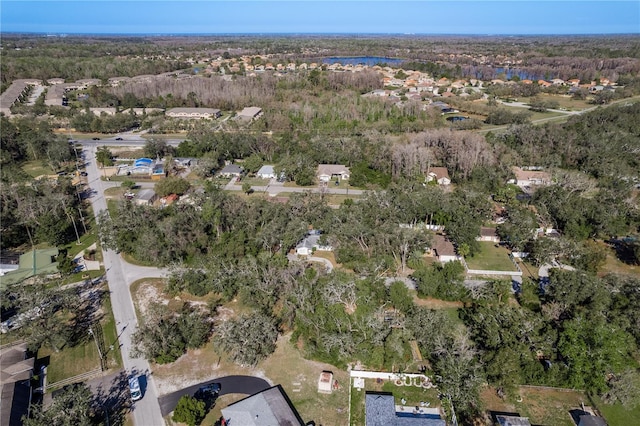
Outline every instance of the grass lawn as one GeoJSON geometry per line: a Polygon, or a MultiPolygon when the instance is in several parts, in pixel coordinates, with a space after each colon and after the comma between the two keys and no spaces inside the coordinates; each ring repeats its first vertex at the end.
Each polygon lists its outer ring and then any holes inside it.
{"type": "Polygon", "coordinates": [[[266,186],[270,183],[270,179],[266,179],[251,177],[243,177],[241,181],[236,180],[235,185],[241,187],[245,182],[250,184],[252,186],[266,186]]]}
{"type": "Polygon", "coordinates": [[[481,391],[481,398],[487,410],[519,413],[519,415],[530,419],[531,424],[539,424],[559,426],[576,426],[568,411],[580,407],[581,402],[589,406],[589,399],[585,393],[577,391],[563,391],[551,389],[526,388],[521,386],[518,391],[521,401],[519,403],[516,395],[510,396],[503,400],[496,396],[496,388],[488,387],[481,391]]]}
{"type": "Polygon", "coordinates": [[[523,277],[528,277],[532,279],[537,281],[539,277],[538,276],[539,267],[537,267],[530,263],[522,260],[523,259],[516,259],[523,273],[523,277]]]}
{"type": "MultiPolygon", "coordinates": [[[[85,342],[74,347],[66,347],[58,352],[56,352],[45,346],[39,350],[37,356],[39,359],[49,356],[49,366],[47,371],[48,377],[48,383],[52,384],[61,380],[100,368],[100,357],[94,339],[88,338],[85,342]]],[[[103,303],[104,316],[100,323],[104,340],[104,352],[107,360],[106,365],[108,369],[118,369],[122,367],[122,361],[116,331],[115,321],[112,313],[110,300],[107,296],[103,303]],[[113,344],[113,350],[109,347],[113,344]]],[[[96,327],[94,331],[98,332],[96,327]]]]}
{"type": "Polygon", "coordinates": [[[601,267],[599,271],[599,275],[604,275],[610,273],[639,276],[640,272],[640,266],[636,265],[632,265],[622,262],[616,255],[615,251],[604,243],[599,241],[599,245],[606,248],[607,254],[605,264],[601,267]]]}
{"type": "Polygon", "coordinates": [[[356,195],[336,194],[329,194],[324,196],[327,200],[327,203],[330,205],[339,206],[344,203],[345,200],[350,199],[354,200],[359,199],[363,196],[359,195],[356,195]]]}
{"type": "Polygon", "coordinates": [[[496,247],[496,243],[483,241],[485,242],[479,242],[480,250],[472,257],[465,258],[469,268],[471,269],[486,270],[509,271],[516,271],[515,267],[508,256],[509,252],[506,248],[500,246],[496,247]]]}
{"type": "Polygon", "coordinates": [[[338,267],[342,265],[341,264],[337,264],[334,253],[330,251],[316,251],[313,253],[313,257],[317,257],[326,259],[330,261],[334,267],[338,267]]]}
{"type": "Polygon", "coordinates": [[[630,419],[640,419],[640,405],[636,406],[634,409],[628,410],[619,404],[610,405],[606,404],[598,397],[594,397],[593,399],[598,409],[607,422],[609,426],[623,426],[630,425],[630,419]]]}
{"type": "Polygon", "coordinates": [[[24,163],[22,167],[23,171],[24,171],[29,175],[34,178],[42,175],[54,175],[56,174],[44,161],[40,160],[29,161],[24,163]]]}
{"type": "Polygon", "coordinates": [[[391,381],[372,379],[365,379],[365,388],[359,391],[355,388],[351,388],[351,399],[350,403],[351,415],[351,419],[350,424],[354,426],[365,425],[365,395],[366,391],[386,392],[392,393],[395,399],[396,405],[401,405],[401,400],[404,398],[406,402],[407,411],[411,411],[413,407],[420,406],[420,402],[428,402],[430,408],[436,408],[441,406],[441,402],[438,398],[438,391],[436,388],[428,389],[420,387],[410,386],[398,386],[391,381]]]}

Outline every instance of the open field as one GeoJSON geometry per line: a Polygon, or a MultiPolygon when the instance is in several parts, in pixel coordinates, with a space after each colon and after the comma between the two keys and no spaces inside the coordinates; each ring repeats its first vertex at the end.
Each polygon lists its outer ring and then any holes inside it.
{"type": "Polygon", "coordinates": [[[623,426],[630,425],[630,419],[640,419],[640,405],[638,405],[633,409],[628,410],[619,404],[610,405],[606,404],[598,397],[593,397],[592,401],[596,404],[597,408],[610,426],[623,426]]]}
{"type": "Polygon", "coordinates": [[[599,272],[599,275],[605,275],[609,273],[638,276],[640,273],[640,266],[636,265],[632,265],[621,261],[616,255],[615,251],[603,242],[599,242],[599,246],[600,245],[605,248],[607,254],[605,263],[599,272]]]}
{"type": "Polygon", "coordinates": [[[26,162],[22,165],[22,170],[30,176],[35,178],[44,175],[55,175],[55,171],[52,170],[44,161],[40,160],[34,160],[26,162]]]}
{"type": "Polygon", "coordinates": [[[568,410],[579,408],[581,403],[589,406],[589,401],[587,395],[580,391],[566,391],[549,388],[542,389],[538,388],[520,387],[515,396],[508,396],[504,401],[496,395],[496,388],[487,387],[481,391],[481,399],[488,411],[498,411],[516,413],[530,419],[531,424],[562,426],[575,426],[568,410]]]}
{"type": "Polygon", "coordinates": [[[496,243],[483,241],[485,242],[479,242],[480,247],[480,251],[476,253],[473,257],[466,257],[465,260],[470,269],[506,271],[516,271],[515,267],[508,257],[509,253],[507,249],[496,244],[496,243]]]}

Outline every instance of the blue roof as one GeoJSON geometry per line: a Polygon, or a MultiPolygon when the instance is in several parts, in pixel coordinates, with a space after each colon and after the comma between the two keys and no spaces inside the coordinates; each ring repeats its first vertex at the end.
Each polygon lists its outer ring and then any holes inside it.
{"type": "Polygon", "coordinates": [[[140,159],[136,159],[134,163],[134,167],[145,166],[150,166],[153,162],[153,160],[149,158],[138,158],[140,159]]]}

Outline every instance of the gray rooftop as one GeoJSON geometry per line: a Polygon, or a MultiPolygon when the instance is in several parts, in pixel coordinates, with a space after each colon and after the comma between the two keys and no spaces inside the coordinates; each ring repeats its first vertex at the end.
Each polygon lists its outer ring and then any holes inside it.
{"type": "Polygon", "coordinates": [[[424,415],[414,415],[410,412],[402,413],[398,415],[395,410],[395,401],[392,394],[367,392],[365,396],[365,407],[366,413],[365,422],[365,426],[446,426],[445,420],[428,417],[424,415]]]}
{"type": "Polygon", "coordinates": [[[295,409],[281,386],[277,385],[232,404],[221,410],[223,416],[229,426],[303,426],[304,423],[295,409]]]}

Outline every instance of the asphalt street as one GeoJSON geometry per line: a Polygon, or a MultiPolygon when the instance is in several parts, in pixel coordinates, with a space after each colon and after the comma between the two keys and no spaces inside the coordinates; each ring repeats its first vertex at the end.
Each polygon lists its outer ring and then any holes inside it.
{"type": "Polygon", "coordinates": [[[179,399],[184,395],[189,395],[193,396],[200,387],[212,383],[218,383],[222,386],[219,395],[234,394],[242,394],[251,395],[264,390],[272,386],[265,380],[257,377],[247,376],[228,376],[194,385],[176,392],[162,396],[159,400],[162,416],[166,416],[174,410],[177,405],[179,399]]]}
{"type": "MultiPolygon", "coordinates": [[[[131,346],[131,337],[137,327],[137,318],[129,289],[129,285],[137,279],[152,276],[156,277],[165,275],[167,271],[154,268],[147,268],[126,264],[116,252],[104,249],[103,254],[105,269],[110,292],[112,306],[120,341],[122,357],[125,370],[132,375],[145,376],[147,385],[142,399],[133,404],[133,412],[134,424],[138,426],[158,426],[164,424],[158,400],[158,395],[149,364],[145,358],[134,358],[130,356],[131,346]]],[[[91,188],[95,191],[90,199],[96,216],[102,211],[107,209],[103,186],[95,157],[96,147],[85,147],[84,152],[88,182],[91,188]]]]}

